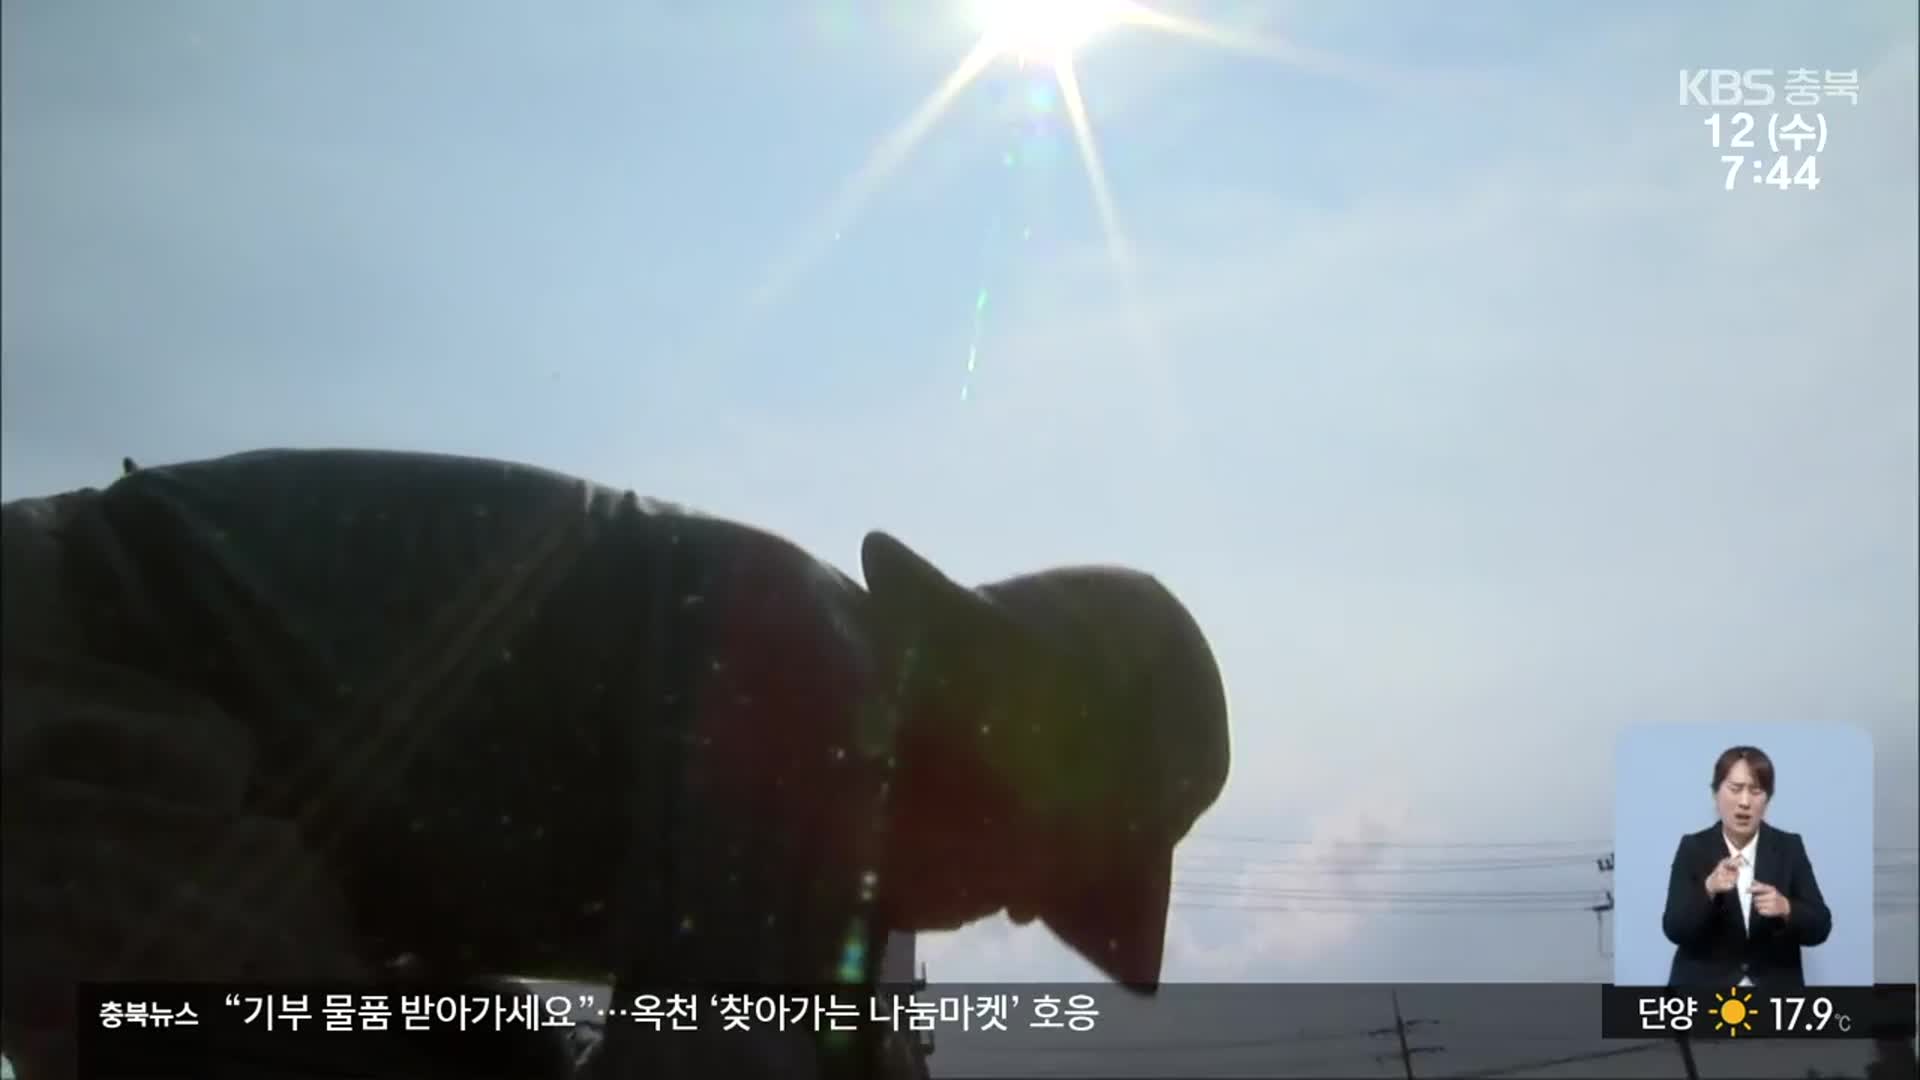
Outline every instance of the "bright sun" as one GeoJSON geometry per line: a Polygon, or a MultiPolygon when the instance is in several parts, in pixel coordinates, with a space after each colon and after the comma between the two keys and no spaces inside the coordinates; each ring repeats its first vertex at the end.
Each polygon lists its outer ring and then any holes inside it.
{"type": "Polygon", "coordinates": [[[1121,0],[977,0],[974,13],[985,43],[996,53],[1032,61],[1055,64],[1069,61],[1076,50],[1103,31],[1127,21],[1133,5],[1121,0]]]}
{"type": "Polygon", "coordinates": [[[1049,69],[1083,166],[1115,267],[1126,270],[1129,258],[1076,69],[1075,54],[1107,31],[1127,28],[1186,38],[1218,48],[1302,66],[1311,60],[1324,69],[1328,66],[1281,38],[1250,36],[1201,20],[1158,10],[1154,0],[963,0],[971,17],[974,43],[954,68],[894,131],[881,140],[847,181],[812,232],[815,242],[772,268],[753,295],[753,304],[763,306],[782,293],[802,269],[824,250],[827,236],[837,240],[867,200],[923,139],[963,91],[1003,59],[1049,69]]]}

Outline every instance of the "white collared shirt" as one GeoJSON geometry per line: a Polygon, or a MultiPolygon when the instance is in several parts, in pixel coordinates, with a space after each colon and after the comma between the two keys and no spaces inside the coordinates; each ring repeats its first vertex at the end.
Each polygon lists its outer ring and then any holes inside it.
{"type": "MultiPolygon", "coordinates": [[[[1736,888],[1740,903],[1743,925],[1750,931],[1758,837],[1757,828],[1754,835],[1743,847],[1736,848],[1723,831],[1723,840],[1730,854],[1739,858],[1738,878],[1736,888]]],[[[1752,986],[1750,979],[1743,976],[1740,986],[1752,986]]]]}

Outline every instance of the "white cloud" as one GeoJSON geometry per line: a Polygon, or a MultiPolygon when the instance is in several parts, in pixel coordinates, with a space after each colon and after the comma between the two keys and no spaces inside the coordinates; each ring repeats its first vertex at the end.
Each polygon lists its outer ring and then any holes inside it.
{"type": "Polygon", "coordinates": [[[1345,798],[1328,798],[1325,810],[1309,813],[1293,827],[1309,840],[1288,850],[1292,865],[1276,873],[1249,859],[1237,859],[1225,877],[1214,872],[1217,862],[1193,871],[1198,861],[1190,857],[1175,879],[1175,907],[1169,925],[1165,978],[1169,981],[1300,981],[1337,978],[1340,958],[1380,915],[1377,911],[1343,906],[1337,895],[1392,880],[1390,872],[1404,861],[1404,848],[1390,846],[1408,837],[1413,810],[1403,791],[1375,789],[1365,783],[1345,785],[1345,798]],[[1283,886],[1294,899],[1265,900],[1260,893],[1283,886]],[[1298,898],[1302,891],[1321,894],[1319,898],[1298,898]]]}

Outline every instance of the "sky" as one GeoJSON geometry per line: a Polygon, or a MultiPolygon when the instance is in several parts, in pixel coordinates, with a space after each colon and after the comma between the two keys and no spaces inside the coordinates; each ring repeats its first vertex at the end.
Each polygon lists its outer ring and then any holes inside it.
{"type": "MultiPolygon", "coordinates": [[[[1642,723],[1854,725],[1876,744],[1877,977],[1916,977],[1917,641],[1916,12],[1906,3],[1192,3],[1165,6],[1271,47],[1232,49],[1134,27],[1098,36],[1074,57],[1122,244],[1109,238],[1058,89],[1043,68],[994,62],[891,169],[860,185],[863,165],[967,53],[979,33],[960,0],[731,0],[726,4],[580,2],[562,14],[503,0],[257,4],[8,0],[4,10],[0,491],[9,499],[110,482],[125,455],[149,465],[268,446],[370,446],[520,459],[773,528],[850,571],[866,530],[887,528],[965,581],[1071,563],[1112,561],[1151,570],[1191,606],[1213,640],[1230,688],[1236,752],[1227,791],[1181,850],[1166,966],[1170,981],[1605,979],[1604,898],[1618,732],[1642,723]],[[1682,67],[1858,70],[1859,103],[1828,98],[1817,190],[1725,181],[1703,108],[1677,102],[1682,67]]],[[[917,945],[936,980],[1092,978],[1043,928],[991,920],[917,945]]]]}

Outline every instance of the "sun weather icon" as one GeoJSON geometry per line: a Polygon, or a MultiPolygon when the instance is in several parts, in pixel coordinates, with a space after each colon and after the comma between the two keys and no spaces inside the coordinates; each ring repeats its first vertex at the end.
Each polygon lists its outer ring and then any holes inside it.
{"type": "Polygon", "coordinates": [[[1751,990],[1743,995],[1738,987],[1732,987],[1726,996],[1716,992],[1714,996],[1719,1003],[1707,1011],[1716,1018],[1715,1031],[1725,1030],[1729,1037],[1736,1037],[1742,1030],[1752,1032],[1750,1019],[1753,1014],[1751,990]]]}

